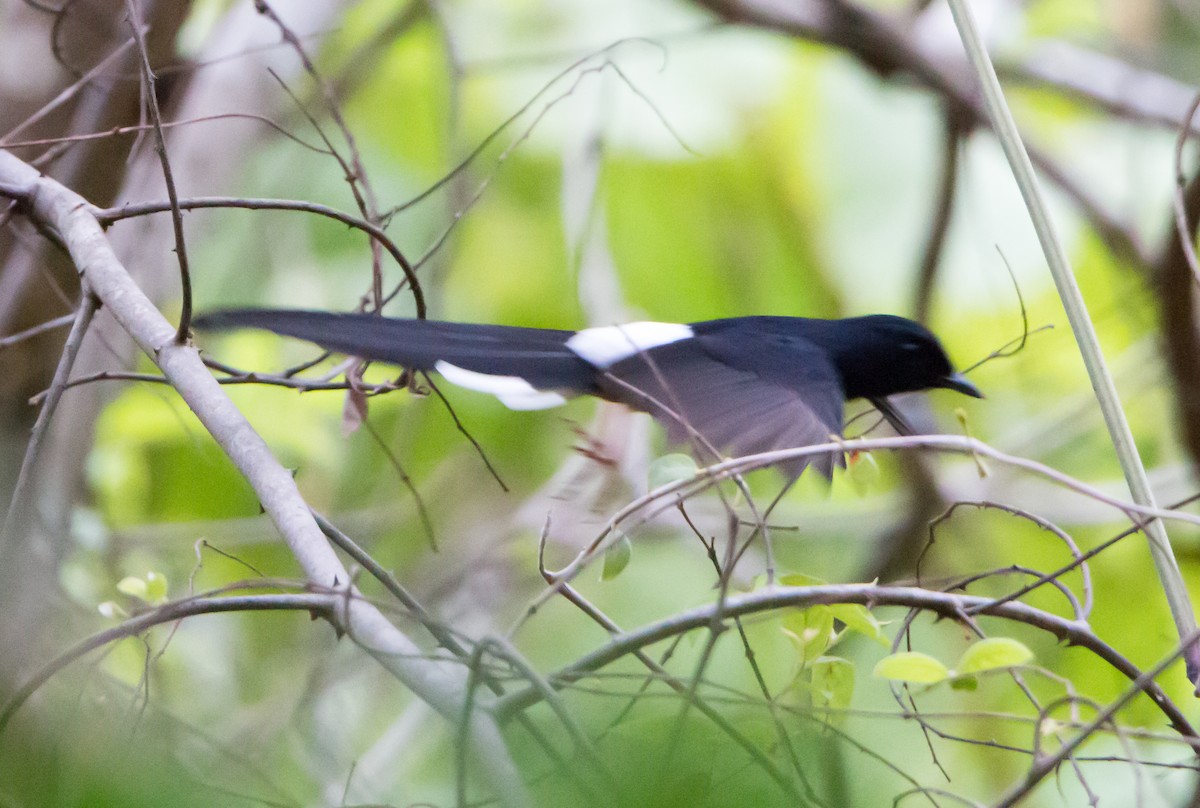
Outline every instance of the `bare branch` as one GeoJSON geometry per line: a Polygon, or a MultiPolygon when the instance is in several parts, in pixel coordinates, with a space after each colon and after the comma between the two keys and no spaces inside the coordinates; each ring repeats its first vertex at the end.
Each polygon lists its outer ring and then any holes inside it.
{"type": "Polygon", "coordinates": [[[81,283],[81,298],[74,319],[72,328],[65,345],[52,382],[28,442],[9,506],[0,533],[0,559],[15,551],[16,545],[14,531],[26,529],[25,521],[34,473],[33,469],[45,436],[62,395],[68,385],[68,380],[87,330],[98,307],[98,300],[91,294],[86,277],[81,283]]]}
{"type": "MultiPolygon", "coordinates": [[[[1019,603],[991,604],[989,599],[957,594],[935,592],[911,587],[883,587],[872,584],[842,584],[805,587],[778,586],[743,595],[734,595],[719,603],[713,603],[682,612],[614,638],[610,643],[546,677],[555,687],[562,687],[627,655],[669,638],[698,629],[708,629],[716,617],[723,619],[820,604],[855,603],[870,607],[899,606],[922,610],[954,620],[978,606],[982,614],[1014,621],[1048,632],[1062,641],[1085,648],[1134,682],[1132,693],[1143,692],[1154,702],[1180,734],[1192,740],[1199,737],[1184,715],[1159,687],[1152,676],[1145,674],[1083,624],[1019,603]]],[[[504,696],[498,701],[495,713],[502,719],[507,719],[537,701],[540,695],[532,688],[504,696]]],[[[1162,670],[1156,666],[1155,677],[1162,670]]],[[[1169,660],[1179,656],[1177,650],[1169,660]]]]}
{"type": "Polygon", "coordinates": [[[143,90],[143,100],[150,117],[155,139],[155,150],[158,155],[170,206],[176,257],[178,262],[181,286],[181,313],[175,339],[177,344],[183,344],[189,336],[192,313],[192,283],[183,227],[182,214],[179,208],[174,176],[169,159],[158,101],[158,94],[155,76],[150,62],[136,0],[126,0],[126,11],[140,58],[140,73],[143,90]]]}
{"type": "Polygon", "coordinates": [[[131,618],[116,626],[94,634],[80,641],[43,666],[23,683],[0,709],[0,734],[4,731],[11,718],[27,699],[53,676],[76,660],[95,650],[118,640],[139,635],[153,627],[199,615],[251,611],[300,610],[322,615],[335,622],[334,614],[344,602],[344,595],[337,593],[316,594],[302,593],[209,597],[195,597],[169,603],[131,618]]]}
{"type": "MultiPolygon", "coordinates": [[[[222,391],[192,346],[176,344],[173,329],[133,281],[115,256],[87,201],[7,153],[0,150],[0,184],[24,189],[25,214],[60,234],[81,274],[112,315],[156,364],[253,487],[265,512],[274,522],[310,581],[324,588],[349,583],[350,576],[326,540],[295,485],[291,473],[272,456],[266,444],[222,391]]],[[[441,660],[424,658],[417,646],[370,603],[354,598],[347,605],[343,626],[350,637],[423,700],[452,721],[459,716],[467,682],[463,671],[441,660]]],[[[474,756],[492,775],[490,781],[507,804],[525,804],[524,789],[496,725],[486,716],[476,713],[470,726],[474,756]]]]}

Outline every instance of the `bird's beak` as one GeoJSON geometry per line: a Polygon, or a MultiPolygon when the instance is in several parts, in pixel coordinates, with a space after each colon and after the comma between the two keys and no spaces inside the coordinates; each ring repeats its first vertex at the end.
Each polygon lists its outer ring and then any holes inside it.
{"type": "Polygon", "coordinates": [[[981,391],[963,375],[959,373],[954,373],[941,380],[937,386],[953,390],[972,397],[981,399],[985,397],[981,391]]]}

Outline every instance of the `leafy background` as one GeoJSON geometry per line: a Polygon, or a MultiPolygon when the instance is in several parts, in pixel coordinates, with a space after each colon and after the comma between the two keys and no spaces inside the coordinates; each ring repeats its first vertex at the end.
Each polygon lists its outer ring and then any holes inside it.
{"type": "MultiPolygon", "coordinates": [[[[370,1],[342,5],[310,42],[320,70],[335,86],[383,209],[419,196],[482,143],[486,145],[443,188],[392,218],[387,231],[414,260],[449,235],[420,270],[435,318],[565,328],[637,318],[683,321],[752,314],[834,317],[881,311],[911,316],[947,147],[942,104],[904,78],[881,78],[843,50],[725,23],[689,3],[659,1],[394,4],[370,1]]],[[[123,642],[55,677],[0,738],[0,801],[7,805],[452,804],[455,732],[344,639],[298,615],[202,617],[123,642]]],[[[470,391],[443,391],[508,488],[503,491],[437,398],[399,392],[370,399],[370,427],[345,434],[343,394],[248,386],[227,389],[296,478],[308,502],[349,532],[447,624],[471,639],[507,631],[542,587],[535,554],[546,511],[556,513],[547,554],[564,562],[620,504],[646,489],[649,460],[667,451],[657,430],[582,400],[552,412],[514,413],[470,391]],[[575,451],[580,431],[621,435],[622,476],[601,476],[575,451]],[[436,551],[390,454],[413,482],[433,527],[436,551]]],[[[116,588],[126,576],[162,575],[172,595],[298,573],[248,487],[168,387],[106,381],[36,631],[5,649],[28,667],[106,623],[98,604],[138,605],[116,588]]],[[[1024,350],[973,371],[986,401],[931,394],[928,414],[938,430],[970,434],[1125,497],[1122,478],[1027,216],[993,137],[977,130],[950,146],[961,164],[928,318],[959,366],[975,363],[1022,333],[1022,301],[1032,333],[1024,350]]],[[[981,675],[974,690],[934,685],[914,696],[947,736],[927,738],[870,671],[889,650],[860,631],[815,650],[793,641],[820,612],[762,615],[745,629],[813,790],[828,805],[883,805],[918,782],[987,803],[1028,769],[1035,715],[1010,676],[981,675]],[[834,719],[814,708],[804,672],[814,650],[847,660],[855,678],[834,719]]],[[[637,699],[643,670],[626,660],[564,694],[633,805],[785,805],[785,796],[710,724],[656,687],[637,699]]],[[[370,255],[361,233],[290,211],[192,211],[186,218],[200,311],[241,303],[351,310],[369,285],[370,255]]],[[[1181,444],[1170,375],[1162,363],[1154,279],[1109,248],[1071,201],[1052,189],[1051,201],[1161,502],[1194,492],[1193,462],[1181,444]]],[[[773,515],[781,572],[829,581],[912,580],[926,528],[908,461],[878,452],[879,479],[861,486],[840,472],[829,486],[806,477],[773,515]]],[[[1171,239],[1174,129],[1120,118],[1050,86],[1025,81],[1010,88],[1021,128],[1148,245],[1171,239]]],[[[979,4],[999,63],[1016,62],[1047,43],[1068,42],[1194,82],[1198,20],[1181,4],[1051,1],[979,4]]],[[[628,568],[610,581],[589,570],[579,589],[624,628],[638,627],[713,600],[714,574],[697,539],[670,518],[633,530],[628,568]]],[[[1041,786],[1031,804],[1081,804],[1094,792],[1108,804],[1184,804],[1193,785],[1185,746],[1102,732],[1085,749],[1100,761],[1041,786]]],[[[241,153],[209,152],[234,170],[199,174],[181,193],[303,199],[351,211],[353,202],[338,164],[260,126],[241,153]]],[[[1176,643],[1143,539],[1135,535],[1095,559],[1093,629],[1141,667],[1153,665],[1176,643]]],[[[938,501],[994,499],[1053,520],[1087,549],[1124,527],[1118,512],[1009,470],[948,456],[927,459],[938,501]]],[[[1046,571],[1070,560],[1066,548],[1029,523],[997,511],[962,508],[940,527],[919,571],[928,583],[1013,564],[1046,571]]],[[[1087,654],[1016,626],[984,621],[991,632],[1019,640],[1036,654],[1028,685],[1046,702],[1073,690],[1101,705],[1121,694],[1128,681],[1087,654]]],[[[776,730],[738,641],[724,638],[706,675],[706,692],[746,736],[777,756],[776,730]]],[[[549,601],[512,638],[537,670],[550,671],[605,643],[608,635],[565,601],[549,601]]],[[[256,333],[197,336],[204,352],[240,367],[273,371],[313,357],[311,347],[256,333]]],[[[512,750],[540,805],[580,800],[573,784],[525,735],[511,731],[512,750]]],[[[178,50],[199,59],[218,51],[229,2],[187,3],[178,50]]],[[[917,649],[953,666],[971,640],[962,627],[922,617],[912,635],[917,649]]],[[[8,38],[46,31],[49,17],[7,0],[8,38]]],[[[956,48],[946,12],[937,2],[917,18],[921,35],[956,48]]],[[[1162,733],[1162,717],[1144,698],[1120,713],[1121,727],[1162,733]]],[[[310,142],[313,130],[276,86],[271,117],[310,142]]],[[[1171,533],[1188,582],[1196,581],[1196,530],[1178,525],[1171,533]]],[[[1160,681],[1190,717],[1196,710],[1180,665],[1160,681]]],[[[673,651],[672,670],[691,672],[705,642],[688,636],[673,651]]],[[[720,531],[721,509],[713,496],[691,503],[701,524],[720,531]]],[[[298,77],[290,88],[331,129],[312,84],[298,77]]],[[[530,713],[556,743],[568,743],[545,706],[530,713]]],[[[1042,589],[1027,602],[1066,614],[1062,597],[1042,589]]],[[[766,471],[750,481],[761,498],[773,496],[780,479],[766,471]]],[[[1003,594],[1012,577],[972,585],[972,594],[1003,594]]],[[[735,583],[746,590],[761,584],[757,557],[735,583]]],[[[218,143],[237,122],[196,124],[218,143]]],[[[172,261],[165,248],[151,260],[169,285],[172,261]]],[[[876,611],[890,640],[903,613],[876,611]]],[[[4,92],[29,83],[7,62],[4,92]]],[[[402,293],[389,313],[411,315],[412,301],[402,293]]],[[[871,4],[898,15],[901,2],[871,4]]]]}

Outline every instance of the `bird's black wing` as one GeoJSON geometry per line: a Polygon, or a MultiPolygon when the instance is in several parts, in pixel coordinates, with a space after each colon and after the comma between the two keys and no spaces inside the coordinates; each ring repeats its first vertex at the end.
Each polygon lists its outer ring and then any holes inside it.
{"type": "Polygon", "coordinates": [[[493,376],[514,376],[525,380],[535,389],[593,393],[594,369],[564,346],[574,332],[548,329],[390,318],[361,313],[339,313],[319,311],[242,309],[211,313],[194,321],[198,328],[216,329],[251,327],[310,341],[332,351],[368,359],[392,363],[416,370],[433,370],[440,360],[463,369],[493,376]]]}
{"type": "MultiPolygon", "coordinates": [[[[840,377],[826,351],[802,338],[750,329],[734,334],[704,328],[709,324],[695,324],[695,337],[652,349],[618,362],[596,380],[603,396],[649,412],[666,424],[671,440],[696,444],[692,429],[714,448],[735,456],[828,442],[831,435],[841,435],[844,401],[840,377]]],[[[783,472],[795,477],[811,464],[828,477],[841,455],[827,454],[780,463],[783,472]]],[[[711,452],[701,446],[699,457],[712,461],[711,452]]]]}
{"type": "MultiPolygon", "coordinates": [[[[247,310],[218,312],[195,320],[197,328],[254,327],[314,342],[327,349],[420,370],[437,370],[456,384],[496,395],[514,409],[533,409],[563,403],[559,393],[595,394],[651,413],[664,422],[673,441],[694,444],[692,429],[703,438],[696,453],[703,459],[714,460],[704,443],[735,456],[822,443],[841,431],[843,402],[842,382],[827,351],[796,333],[796,320],[776,328],[783,318],[750,318],[677,326],[668,336],[675,340],[651,347],[608,366],[586,362],[571,346],[573,331],[387,318],[369,314],[292,310],[247,310]]],[[[810,463],[828,476],[841,455],[829,454],[780,463],[784,472],[796,477],[810,463]]]]}

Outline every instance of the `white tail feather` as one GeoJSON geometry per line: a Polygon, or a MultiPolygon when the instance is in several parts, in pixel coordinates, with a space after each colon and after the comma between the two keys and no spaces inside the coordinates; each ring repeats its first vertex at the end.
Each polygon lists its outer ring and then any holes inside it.
{"type": "Polygon", "coordinates": [[[621,325],[588,328],[580,331],[567,340],[566,347],[578,356],[597,368],[606,369],[619,362],[643,351],[693,337],[694,333],[689,325],[644,321],[621,325]]]}
{"type": "Polygon", "coordinates": [[[496,396],[509,409],[522,411],[546,409],[566,404],[566,398],[557,392],[538,390],[519,376],[492,375],[462,368],[440,359],[435,364],[435,370],[447,380],[458,386],[496,396]]]}

